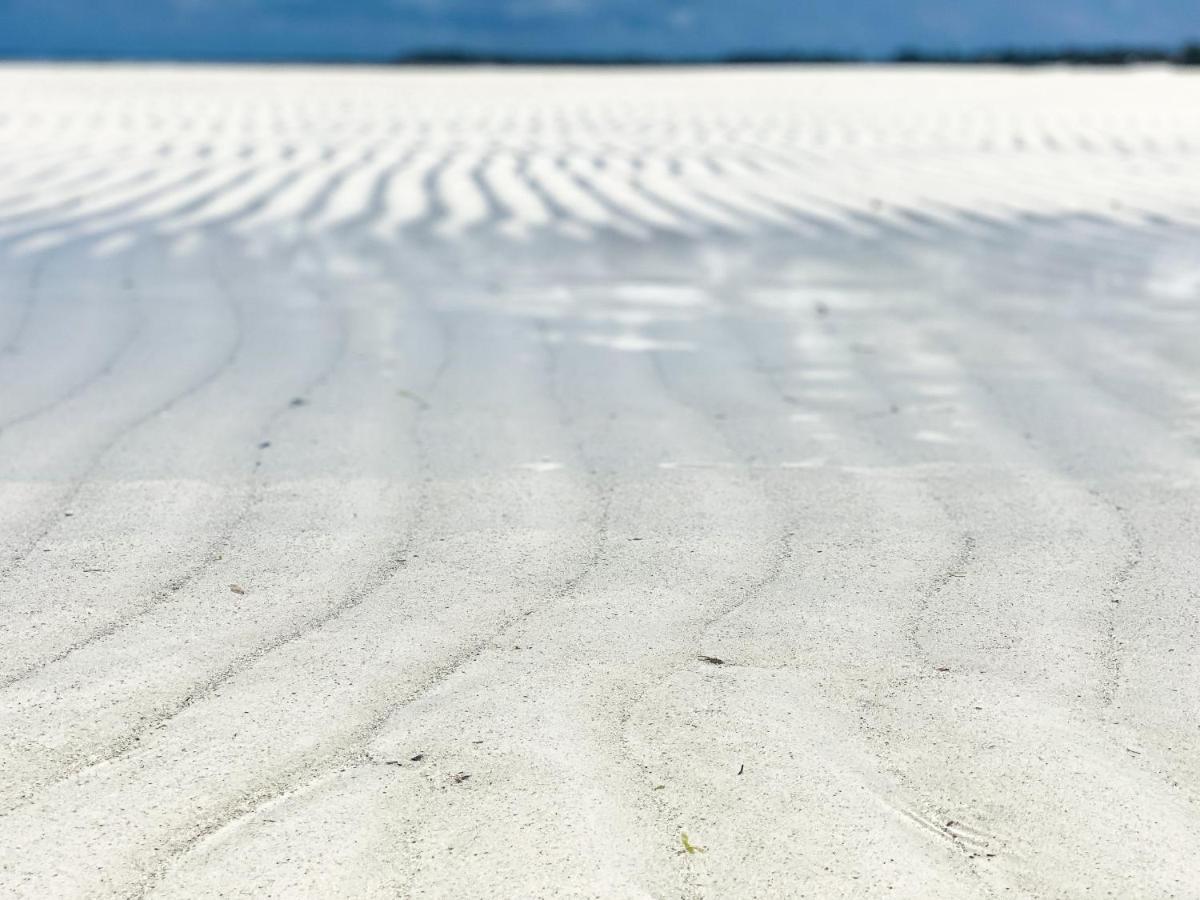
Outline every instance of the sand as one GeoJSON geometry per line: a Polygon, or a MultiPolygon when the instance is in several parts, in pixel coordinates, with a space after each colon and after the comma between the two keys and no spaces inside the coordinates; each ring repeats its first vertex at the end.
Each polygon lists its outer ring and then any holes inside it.
{"type": "Polygon", "coordinates": [[[1200,77],[1164,70],[431,71],[17,66],[0,68],[0,897],[604,897],[1199,897],[1200,839],[1200,77]]]}

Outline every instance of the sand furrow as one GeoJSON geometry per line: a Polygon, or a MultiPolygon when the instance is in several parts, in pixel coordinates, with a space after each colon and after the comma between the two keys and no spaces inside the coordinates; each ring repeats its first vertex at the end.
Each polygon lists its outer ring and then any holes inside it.
{"type": "Polygon", "coordinates": [[[10,67],[0,75],[0,895],[18,897],[385,897],[1196,896],[1200,623],[1196,612],[1200,333],[1194,157],[1200,146],[1197,83],[1182,72],[772,68],[573,71],[205,67],[10,67]]]}

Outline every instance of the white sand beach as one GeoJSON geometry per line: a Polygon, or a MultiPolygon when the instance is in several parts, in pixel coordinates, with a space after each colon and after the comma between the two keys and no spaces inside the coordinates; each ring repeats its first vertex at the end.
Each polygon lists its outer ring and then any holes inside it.
{"type": "Polygon", "coordinates": [[[585,71],[18,65],[0,66],[0,898],[958,898],[1200,898],[1200,75],[1168,70],[773,68],[585,71]]]}

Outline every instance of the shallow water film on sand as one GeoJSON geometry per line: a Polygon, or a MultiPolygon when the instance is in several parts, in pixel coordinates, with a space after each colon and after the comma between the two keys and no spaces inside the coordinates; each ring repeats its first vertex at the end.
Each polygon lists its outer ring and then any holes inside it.
{"type": "Polygon", "coordinates": [[[0,897],[48,898],[685,897],[1199,897],[1200,820],[1200,77],[1165,71],[769,69],[572,72],[5,66],[0,72],[0,897]]]}

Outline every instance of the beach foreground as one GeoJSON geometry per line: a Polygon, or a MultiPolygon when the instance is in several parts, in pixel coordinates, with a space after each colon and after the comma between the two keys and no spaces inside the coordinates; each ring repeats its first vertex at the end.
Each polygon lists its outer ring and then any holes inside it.
{"type": "Polygon", "coordinates": [[[1128,72],[844,69],[556,72],[8,66],[0,69],[0,897],[1200,897],[1200,241],[1200,77],[1153,69],[1128,72]]]}

